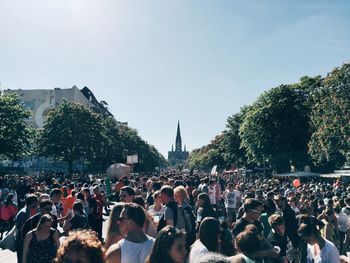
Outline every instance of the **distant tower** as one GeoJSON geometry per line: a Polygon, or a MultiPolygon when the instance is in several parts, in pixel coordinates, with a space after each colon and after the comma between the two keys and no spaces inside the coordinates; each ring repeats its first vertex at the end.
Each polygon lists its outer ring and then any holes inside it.
{"type": "Polygon", "coordinates": [[[175,150],[177,152],[181,152],[182,150],[182,142],[180,130],[180,125],[178,120],[177,133],[176,137],[175,150]]]}
{"type": "Polygon", "coordinates": [[[189,155],[189,153],[190,152],[186,151],[186,145],[182,151],[182,140],[181,136],[180,127],[179,121],[178,121],[176,137],[175,142],[175,152],[172,144],[171,152],[170,150],[168,153],[168,159],[171,160],[179,161],[183,161],[187,159],[189,155]]]}

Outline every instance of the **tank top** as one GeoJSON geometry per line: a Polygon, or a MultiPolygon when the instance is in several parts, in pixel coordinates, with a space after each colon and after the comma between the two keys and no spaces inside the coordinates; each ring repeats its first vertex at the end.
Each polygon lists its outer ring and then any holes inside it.
{"type": "Polygon", "coordinates": [[[154,240],[154,239],[148,236],[146,237],[149,239],[144,242],[140,243],[136,243],[123,239],[119,241],[117,243],[121,249],[121,263],[144,263],[146,259],[149,255],[153,246],[154,240]]]}
{"type": "Polygon", "coordinates": [[[55,257],[57,249],[53,237],[55,231],[54,229],[50,229],[50,234],[48,238],[44,240],[37,240],[37,238],[36,231],[33,231],[32,235],[32,239],[29,245],[29,250],[27,263],[48,263],[52,262],[55,257]]]}

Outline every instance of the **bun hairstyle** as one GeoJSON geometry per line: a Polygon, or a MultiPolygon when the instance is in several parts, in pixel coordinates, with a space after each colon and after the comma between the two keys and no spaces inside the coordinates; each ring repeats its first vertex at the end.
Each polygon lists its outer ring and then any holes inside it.
{"type": "Polygon", "coordinates": [[[298,230],[298,231],[299,236],[311,236],[312,234],[316,235],[320,235],[319,230],[321,230],[325,225],[323,222],[312,216],[304,215],[303,214],[300,218],[300,224],[298,230]]]}

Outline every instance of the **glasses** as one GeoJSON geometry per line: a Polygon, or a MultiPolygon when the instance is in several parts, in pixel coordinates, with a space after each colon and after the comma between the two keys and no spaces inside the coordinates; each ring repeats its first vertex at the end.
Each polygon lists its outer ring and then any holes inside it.
{"type": "Polygon", "coordinates": [[[261,211],[260,210],[248,209],[251,211],[258,214],[261,214],[261,211]]]}

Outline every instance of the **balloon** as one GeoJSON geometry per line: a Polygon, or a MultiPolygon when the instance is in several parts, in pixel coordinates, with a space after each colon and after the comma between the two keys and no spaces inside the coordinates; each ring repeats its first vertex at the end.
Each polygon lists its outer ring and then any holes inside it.
{"type": "Polygon", "coordinates": [[[131,166],[120,163],[115,163],[117,164],[113,164],[108,167],[106,172],[107,176],[111,177],[112,178],[116,177],[117,178],[121,178],[125,176],[130,176],[131,168],[131,166]]]}
{"type": "Polygon", "coordinates": [[[294,179],[293,182],[293,186],[297,188],[301,185],[301,183],[299,179],[294,179]]]}

